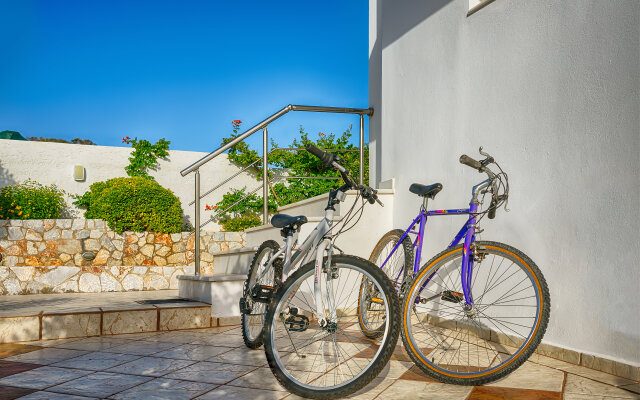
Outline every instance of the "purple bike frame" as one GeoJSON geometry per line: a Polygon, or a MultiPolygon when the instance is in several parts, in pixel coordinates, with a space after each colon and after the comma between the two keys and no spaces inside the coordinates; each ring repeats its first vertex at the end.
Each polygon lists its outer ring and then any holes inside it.
{"type": "MultiPolygon", "coordinates": [[[[464,236],[464,248],[461,272],[461,277],[464,297],[467,304],[472,305],[473,301],[471,290],[471,286],[473,271],[473,257],[471,253],[471,246],[475,239],[476,214],[478,205],[472,202],[469,209],[435,210],[421,210],[420,214],[413,220],[411,224],[401,237],[389,255],[382,264],[380,268],[384,268],[391,256],[397,249],[409,233],[416,234],[416,238],[413,244],[416,254],[412,276],[416,275],[420,268],[422,246],[427,219],[428,216],[459,215],[468,214],[469,218],[465,223],[449,245],[448,248],[458,245],[464,236]],[[420,224],[417,232],[413,230],[416,224],[420,224]]],[[[393,281],[397,282],[403,274],[404,267],[393,281]]],[[[423,287],[431,280],[430,276],[423,285],[423,287]]]]}

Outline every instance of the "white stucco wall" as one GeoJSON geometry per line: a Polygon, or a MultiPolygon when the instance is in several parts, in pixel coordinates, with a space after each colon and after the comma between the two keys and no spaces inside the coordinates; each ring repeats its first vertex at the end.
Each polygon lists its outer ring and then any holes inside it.
{"type": "MultiPolygon", "coordinates": [[[[419,200],[407,190],[411,183],[443,183],[444,189],[431,204],[435,208],[462,208],[469,202],[471,185],[480,181],[478,173],[457,162],[462,152],[479,159],[477,148],[482,146],[497,159],[509,175],[511,187],[510,214],[500,210],[494,221],[483,219],[483,238],[505,242],[523,250],[540,266],[550,286],[552,314],[544,342],[640,365],[640,309],[637,296],[640,288],[640,235],[635,221],[640,198],[640,1],[537,1],[497,0],[467,18],[468,0],[370,0],[370,102],[375,111],[371,124],[371,169],[372,183],[396,178],[394,225],[404,229],[418,210],[419,200]]],[[[465,218],[431,218],[425,249],[428,258],[446,246],[465,218]]]]}
{"type": "MultiPolygon", "coordinates": [[[[92,183],[126,175],[124,169],[129,163],[131,148],[124,147],[94,146],[41,142],[20,141],[0,139],[0,187],[24,181],[29,178],[46,185],[55,184],[70,194],[81,194],[88,190],[92,183]],[[86,181],[77,183],[73,178],[73,165],[83,165],[86,170],[86,181]]],[[[150,173],[160,185],[170,189],[179,197],[185,214],[193,226],[194,222],[194,206],[189,204],[195,197],[193,173],[183,178],[178,172],[203,157],[207,153],[171,150],[167,160],[160,160],[158,170],[150,173]]],[[[201,193],[204,193],[239,170],[239,168],[228,160],[224,153],[201,168],[201,193]]],[[[260,184],[248,174],[243,173],[201,200],[201,217],[202,223],[211,216],[211,211],[204,211],[205,204],[216,204],[229,189],[246,187],[252,189],[260,184]]],[[[205,226],[203,230],[218,230],[218,225],[212,222],[205,226]]],[[[74,199],[67,199],[68,204],[73,207],[71,203],[74,199]]]]}

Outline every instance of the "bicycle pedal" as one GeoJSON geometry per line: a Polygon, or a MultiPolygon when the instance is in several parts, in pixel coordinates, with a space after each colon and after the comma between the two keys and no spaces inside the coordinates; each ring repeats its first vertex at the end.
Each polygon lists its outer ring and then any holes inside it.
{"type": "Polygon", "coordinates": [[[448,290],[446,290],[442,292],[442,294],[441,299],[447,301],[455,303],[461,303],[464,299],[464,295],[461,293],[448,290]]]}
{"type": "Polygon", "coordinates": [[[240,312],[243,314],[251,314],[252,310],[252,308],[250,304],[248,304],[248,303],[244,297],[240,299],[239,304],[240,312]]]}
{"type": "Polygon", "coordinates": [[[291,315],[285,319],[284,323],[289,331],[298,332],[302,332],[306,331],[309,326],[309,318],[303,315],[291,315]]]}
{"type": "Polygon", "coordinates": [[[252,301],[256,302],[268,304],[270,301],[273,294],[275,290],[275,286],[261,285],[256,285],[252,290],[251,295],[252,301]]]}

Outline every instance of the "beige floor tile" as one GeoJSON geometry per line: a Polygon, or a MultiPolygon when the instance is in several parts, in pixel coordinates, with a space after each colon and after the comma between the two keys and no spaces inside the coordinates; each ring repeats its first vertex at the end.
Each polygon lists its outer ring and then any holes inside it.
{"type": "Polygon", "coordinates": [[[209,345],[217,346],[236,347],[245,346],[243,339],[241,335],[237,335],[229,332],[226,332],[222,334],[215,334],[206,336],[204,335],[199,335],[190,343],[194,344],[209,345]]]}
{"type": "Polygon", "coordinates": [[[110,337],[98,336],[100,337],[92,337],[68,342],[64,342],[51,346],[53,347],[69,349],[92,351],[100,351],[109,348],[115,347],[124,344],[129,343],[129,340],[110,337]]]}
{"type": "Polygon", "coordinates": [[[162,376],[186,367],[194,363],[193,361],[151,357],[143,357],[108,369],[107,372],[147,376],[162,376]]]}
{"type": "Polygon", "coordinates": [[[226,386],[226,385],[217,388],[197,398],[197,400],[215,400],[219,399],[224,400],[245,400],[249,399],[254,400],[276,400],[281,399],[288,395],[289,393],[285,391],[276,391],[262,390],[243,387],[226,386]]]}
{"type": "Polygon", "coordinates": [[[471,392],[473,388],[469,386],[463,386],[449,385],[441,383],[435,383],[415,381],[402,380],[395,382],[383,391],[381,393],[378,398],[383,399],[406,399],[404,398],[431,400],[464,400],[471,392]]]}
{"type": "Polygon", "coordinates": [[[178,379],[218,384],[225,384],[257,368],[257,367],[231,364],[226,364],[207,362],[198,362],[164,376],[165,378],[178,379]]]}
{"type": "Polygon", "coordinates": [[[259,368],[228,383],[228,385],[246,387],[257,389],[263,389],[279,391],[285,390],[279,383],[269,368],[259,368]]]}
{"type": "Polygon", "coordinates": [[[68,359],[77,357],[89,353],[86,351],[75,350],[56,348],[43,348],[43,349],[5,358],[3,360],[38,364],[45,365],[51,364],[68,359]]]}
{"type": "Polygon", "coordinates": [[[528,361],[539,364],[554,368],[563,370],[570,367],[575,367],[576,365],[568,362],[553,358],[533,353],[528,360],[528,361]]]}
{"type": "Polygon", "coordinates": [[[564,378],[564,372],[551,368],[529,362],[527,362],[507,376],[489,384],[487,386],[509,387],[513,388],[530,389],[549,391],[561,392],[564,378]]]}
{"type": "Polygon", "coordinates": [[[562,369],[572,374],[577,375],[594,380],[610,385],[617,386],[621,386],[634,384],[635,382],[630,380],[613,375],[598,371],[588,368],[580,366],[571,366],[562,369]]]}
{"type": "Polygon", "coordinates": [[[598,396],[590,395],[566,393],[562,396],[563,400],[621,400],[624,399],[619,397],[603,396],[598,396]]]}
{"type": "Polygon", "coordinates": [[[145,355],[150,355],[171,349],[179,346],[180,345],[175,343],[157,342],[137,341],[133,341],[126,344],[121,345],[104,349],[104,351],[109,352],[120,353],[124,354],[145,355]]]}
{"type": "Polygon", "coordinates": [[[265,366],[267,363],[264,350],[262,349],[250,350],[246,348],[239,348],[214,356],[207,360],[213,362],[228,363],[255,366],[265,366]]]}
{"type": "Polygon", "coordinates": [[[157,399],[188,400],[194,397],[214,389],[216,385],[207,383],[175,380],[173,379],[158,378],[148,382],[112,396],[111,399],[124,400],[157,399]]]}
{"type": "Polygon", "coordinates": [[[640,395],[612,386],[579,376],[568,373],[564,390],[565,396],[570,394],[592,396],[591,398],[598,396],[604,396],[631,399],[639,399],[640,395]]]}
{"type": "Polygon", "coordinates": [[[154,357],[161,357],[179,359],[188,360],[203,361],[217,355],[225,353],[233,349],[228,347],[223,347],[199,345],[188,345],[188,344],[155,354],[154,357]]]}
{"type": "Polygon", "coordinates": [[[628,385],[622,386],[622,388],[633,392],[636,393],[640,394],[640,384],[631,384],[633,385],[628,385]]]}
{"type": "MultiPolygon", "coordinates": [[[[383,379],[398,379],[414,365],[413,363],[390,360],[381,371],[377,377],[383,379]]],[[[361,361],[357,364],[362,368],[366,366],[371,360],[367,359],[351,359],[353,360],[357,360],[361,361]]]]}
{"type": "MultiPolygon", "coordinates": [[[[371,400],[375,398],[383,391],[396,381],[395,380],[389,379],[380,379],[376,378],[363,388],[355,393],[348,396],[344,397],[345,399],[360,400],[371,400]]],[[[302,400],[305,398],[292,394],[284,398],[287,400],[302,400]]]]}

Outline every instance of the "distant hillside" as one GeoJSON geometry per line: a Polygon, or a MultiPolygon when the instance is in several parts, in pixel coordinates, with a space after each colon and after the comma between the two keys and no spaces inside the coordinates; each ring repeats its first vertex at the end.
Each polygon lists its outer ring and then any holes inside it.
{"type": "Polygon", "coordinates": [[[71,144],[92,145],[97,145],[92,140],[86,139],[75,138],[70,141],[65,140],[63,139],[36,137],[28,137],[29,142],[30,141],[50,142],[63,143],[71,144]]]}

